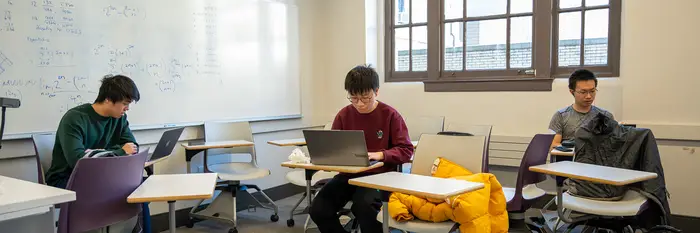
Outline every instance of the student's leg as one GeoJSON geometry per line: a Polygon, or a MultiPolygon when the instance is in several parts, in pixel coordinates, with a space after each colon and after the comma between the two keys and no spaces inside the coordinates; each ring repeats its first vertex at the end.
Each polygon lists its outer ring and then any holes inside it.
{"type": "Polygon", "coordinates": [[[380,192],[374,189],[358,187],[352,199],[353,203],[351,209],[352,212],[359,224],[362,233],[378,233],[382,232],[382,224],[376,219],[382,204],[381,199],[380,192]]]}
{"type": "Polygon", "coordinates": [[[356,187],[348,184],[348,177],[343,175],[337,175],[326,184],[314,198],[309,212],[311,218],[322,233],[343,233],[347,232],[343,228],[339,220],[337,213],[351,199],[356,187]]]}

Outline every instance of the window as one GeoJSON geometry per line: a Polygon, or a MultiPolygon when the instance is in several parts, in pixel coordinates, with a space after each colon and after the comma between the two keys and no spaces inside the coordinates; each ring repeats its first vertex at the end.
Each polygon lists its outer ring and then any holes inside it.
{"type": "Polygon", "coordinates": [[[516,91],[541,90],[551,90],[552,78],[567,77],[574,70],[580,68],[590,69],[602,77],[619,76],[620,16],[621,0],[427,0],[386,0],[386,40],[386,80],[390,82],[409,81],[424,81],[427,91],[488,91],[511,90],[516,91]]]}

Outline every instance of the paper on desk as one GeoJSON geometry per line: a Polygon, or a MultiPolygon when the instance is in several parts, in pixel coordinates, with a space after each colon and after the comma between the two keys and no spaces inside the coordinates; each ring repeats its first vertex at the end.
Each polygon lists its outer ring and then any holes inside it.
{"type": "Polygon", "coordinates": [[[305,155],[299,148],[295,148],[289,156],[288,158],[289,160],[290,161],[294,163],[310,163],[310,158],[305,155]]]}

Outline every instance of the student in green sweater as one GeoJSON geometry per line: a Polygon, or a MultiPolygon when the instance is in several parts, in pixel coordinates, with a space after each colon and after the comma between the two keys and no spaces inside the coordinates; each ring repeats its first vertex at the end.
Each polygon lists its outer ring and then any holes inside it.
{"type": "Polygon", "coordinates": [[[135,154],[138,150],[138,145],[129,127],[129,123],[125,114],[129,109],[130,103],[140,100],[140,94],[133,80],[126,76],[118,75],[103,77],[97,98],[92,105],[88,103],[74,107],[65,113],[60,122],[56,134],[56,139],[52,156],[52,163],[45,175],[47,184],[59,188],[65,188],[72,171],[78,160],[84,156],[87,150],[104,149],[113,151],[119,155],[128,155],[135,154]]]}

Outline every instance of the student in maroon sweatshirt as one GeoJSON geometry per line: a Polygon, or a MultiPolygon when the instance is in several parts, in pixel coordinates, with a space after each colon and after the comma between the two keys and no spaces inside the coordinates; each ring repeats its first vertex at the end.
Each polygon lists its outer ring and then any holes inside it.
{"type": "Polygon", "coordinates": [[[346,232],[340,224],[337,212],[346,205],[349,200],[353,202],[351,210],[359,223],[362,233],[382,232],[382,224],[375,219],[381,207],[380,193],[376,190],[349,185],[348,180],[352,178],[390,171],[395,171],[398,166],[409,161],[414,150],[403,118],[394,108],[376,99],[379,92],[379,78],[377,72],[369,66],[357,66],[348,72],[345,81],[345,89],[348,93],[348,100],[352,103],[339,111],[332,125],[332,130],[363,130],[367,146],[369,159],[384,162],[384,166],[359,174],[342,174],[337,175],[323,187],[314,199],[310,211],[310,216],[322,233],[333,233],[346,232]]]}

